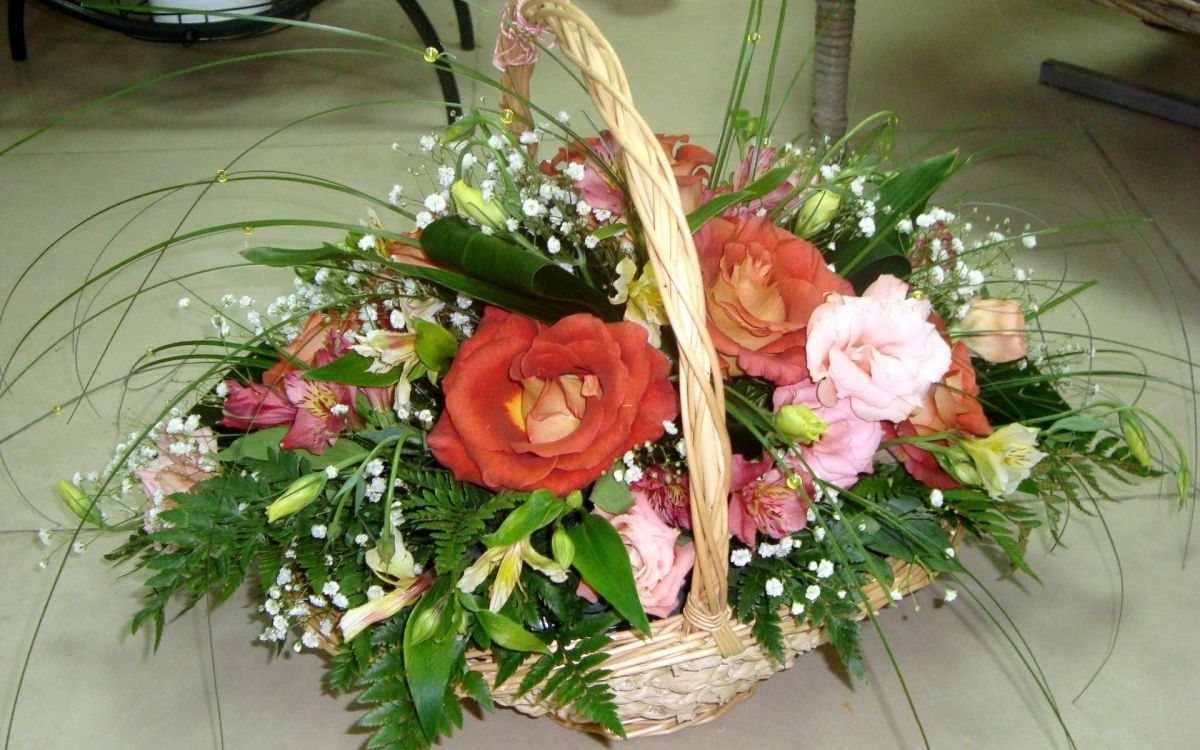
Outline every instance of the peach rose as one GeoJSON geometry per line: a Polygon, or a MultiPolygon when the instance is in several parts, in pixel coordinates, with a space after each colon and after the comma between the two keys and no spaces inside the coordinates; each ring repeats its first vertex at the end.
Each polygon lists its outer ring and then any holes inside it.
{"type": "Polygon", "coordinates": [[[901,421],[920,408],[927,390],[945,374],[951,363],[950,349],[929,319],[931,307],[927,300],[906,299],[908,285],[892,275],[882,275],[871,284],[860,298],[836,294],[814,311],[808,326],[807,363],[822,403],[830,405],[841,399],[848,399],[855,414],[868,421],[901,421]]]}
{"type": "Polygon", "coordinates": [[[850,283],[828,269],[817,247],[772,224],[766,217],[747,216],[734,218],[718,217],[707,222],[696,234],[696,246],[705,283],[710,335],[718,352],[723,355],[732,376],[744,373],[782,383],[795,382],[806,378],[805,345],[810,317],[830,293],[853,295],[850,283]]]}
{"type": "Polygon", "coordinates": [[[976,296],[969,303],[969,312],[960,322],[955,335],[963,341],[973,354],[990,363],[1005,363],[1024,358],[1027,352],[1025,319],[1020,304],[1011,300],[987,299],[976,296]]]}
{"type": "MultiPolygon", "coordinates": [[[[665,618],[678,606],[681,589],[695,562],[694,543],[678,544],[679,530],[665,524],[643,494],[634,490],[635,504],[623,514],[613,516],[598,509],[593,512],[610,520],[620,536],[628,553],[640,602],[648,615],[665,618]]],[[[581,583],[577,592],[582,597],[594,603],[598,597],[591,588],[581,583]]]]}
{"type": "Polygon", "coordinates": [[[926,435],[951,430],[957,430],[979,436],[989,435],[992,431],[978,398],[980,392],[967,348],[962,341],[952,346],[951,365],[941,380],[926,391],[922,404],[909,420],[919,435],[926,435]]]}

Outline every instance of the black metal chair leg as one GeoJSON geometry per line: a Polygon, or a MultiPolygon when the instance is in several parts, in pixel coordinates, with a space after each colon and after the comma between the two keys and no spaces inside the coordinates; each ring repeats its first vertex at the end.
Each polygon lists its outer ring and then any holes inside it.
{"type": "Polygon", "coordinates": [[[473,24],[469,5],[463,0],[453,0],[460,32],[460,42],[461,46],[464,51],[472,51],[476,46],[475,42],[473,24]]]}
{"type": "Polygon", "coordinates": [[[24,29],[24,18],[25,0],[7,0],[7,18],[8,34],[11,56],[14,61],[23,61],[27,59],[27,52],[24,29]]]}
{"type": "MultiPolygon", "coordinates": [[[[444,48],[430,20],[416,0],[396,0],[411,21],[425,46],[434,48],[441,52],[444,48]]],[[[434,63],[446,105],[448,121],[452,123],[462,115],[462,104],[456,80],[447,62],[440,60],[434,63]]]]}

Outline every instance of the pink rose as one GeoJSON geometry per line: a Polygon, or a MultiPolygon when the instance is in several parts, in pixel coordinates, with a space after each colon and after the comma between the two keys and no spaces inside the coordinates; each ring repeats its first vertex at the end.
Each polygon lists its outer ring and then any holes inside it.
{"type": "Polygon", "coordinates": [[[1011,300],[987,299],[976,296],[969,303],[969,312],[960,322],[956,334],[973,354],[990,363],[1006,363],[1024,358],[1027,353],[1025,320],[1020,304],[1011,300]]]}
{"type": "Polygon", "coordinates": [[[812,444],[799,446],[799,451],[806,465],[817,478],[840,487],[851,487],[858,479],[859,474],[873,472],[873,458],[882,440],[883,431],[879,422],[863,420],[854,413],[848,400],[838,400],[831,406],[824,406],[817,397],[817,385],[806,380],[775,389],[773,400],[776,412],[785,404],[799,404],[807,406],[827,424],[826,432],[812,444]]]}
{"type": "Polygon", "coordinates": [[[158,455],[146,466],[135,471],[148,498],[153,502],[176,493],[187,493],[199,481],[216,476],[216,462],[217,442],[215,434],[207,426],[196,429],[179,431],[172,433],[164,431],[157,443],[158,455]]]}
{"type": "MultiPolygon", "coordinates": [[[[623,514],[612,516],[598,509],[593,511],[610,520],[623,541],[629,555],[640,602],[648,615],[665,618],[678,606],[680,593],[685,579],[694,565],[695,557],[694,545],[690,542],[684,545],[677,544],[680,532],[664,523],[642,493],[634,492],[635,505],[623,514]]],[[[591,588],[581,583],[577,594],[594,603],[598,598],[591,588]]]]}
{"type": "Polygon", "coordinates": [[[789,488],[786,483],[786,476],[767,459],[752,463],[736,453],[732,458],[732,477],[729,513],[730,532],[744,543],[753,546],[758,531],[775,540],[803,529],[807,523],[807,508],[803,501],[800,491],[789,488]]]}
{"type": "Polygon", "coordinates": [[[817,384],[821,403],[830,406],[845,398],[857,416],[868,421],[902,421],[919,408],[930,385],[939,381],[951,364],[951,350],[929,319],[931,308],[929,301],[906,299],[908,285],[892,275],[882,275],[859,297],[831,294],[826,302],[815,309],[808,323],[806,354],[811,380],[817,384]]]}

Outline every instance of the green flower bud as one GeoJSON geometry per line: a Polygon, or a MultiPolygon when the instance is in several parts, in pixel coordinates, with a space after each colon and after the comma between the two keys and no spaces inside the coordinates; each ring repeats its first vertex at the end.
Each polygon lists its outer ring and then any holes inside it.
{"type": "Polygon", "coordinates": [[[574,510],[580,508],[583,503],[583,496],[581,491],[575,490],[566,497],[564,501],[569,510],[574,510]]]}
{"type": "Polygon", "coordinates": [[[423,609],[408,623],[407,627],[412,629],[410,644],[416,645],[428,639],[434,635],[438,627],[442,612],[439,607],[434,606],[423,609]]]}
{"type": "Polygon", "coordinates": [[[493,200],[485,202],[481,191],[470,186],[462,180],[458,180],[451,187],[451,195],[457,213],[470,218],[482,225],[497,229],[501,228],[508,217],[502,205],[493,200]]]}
{"type": "Polygon", "coordinates": [[[323,490],[327,481],[327,475],[322,471],[306,475],[296,480],[268,506],[267,511],[268,522],[271,523],[297,512],[315,500],[323,490]]]}
{"type": "Polygon", "coordinates": [[[1119,413],[1119,422],[1126,442],[1132,455],[1143,468],[1151,468],[1152,460],[1145,431],[1141,421],[1132,409],[1122,409],[1119,413]]]}
{"type": "Polygon", "coordinates": [[[555,561],[564,569],[568,569],[573,561],[575,551],[575,547],[573,542],[565,530],[561,525],[557,525],[552,536],[552,553],[555,561]]]}
{"type": "Polygon", "coordinates": [[[826,189],[820,189],[810,193],[801,206],[796,218],[795,234],[804,238],[809,237],[827,226],[834,217],[841,206],[841,196],[834,192],[826,189]]]}
{"type": "Polygon", "coordinates": [[[92,500],[75,485],[65,480],[60,480],[58,487],[59,495],[72,513],[82,520],[98,527],[103,527],[103,523],[100,518],[99,513],[92,500]]]}
{"type": "Polygon", "coordinates": [[[809,444],[819,439],[827,431],[828,423],[815,414],[809,406],[801,404],[787,404],[780,408],[773,419],[776,432],[788,440],[809,444]]]}
{"type": "Polygon", "coordinates": [[[1177,487],[1181,505],[1185,503],[1192,489],[1192,474],[1190,469],[1186,466],[1181,466],[1176,475],[1177,487]]]}

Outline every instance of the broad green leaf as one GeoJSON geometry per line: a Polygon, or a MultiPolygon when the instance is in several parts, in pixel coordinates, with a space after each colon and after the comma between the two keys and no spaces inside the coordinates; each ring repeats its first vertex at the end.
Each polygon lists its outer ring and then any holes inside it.
{"type": "Polygon", "coordinates": [[[399,381],[402,376],[402,367],[395,367],[385,373],[376,373],[368,372],[368,368],[375,363],[374,359],[350,352],[321,367],[307,371],[302,377],[307,380],[329,382],[364,387],[384,387],[392,385],[399,381]]]}
{"type": "Polygon", "coordinates": [[[740,190],[718,196],[688,214],[689,229],[694,233],[710,219],[721,214],[731,206],[761,198],[784,183],[789,175],[795,171],[795,167],[790,165],[773,168],[740,190]]]}
{"type": "Polygon", "coordinates": [[[596,514],[585,514],[577,525],[567,530],[576,547],[573,565],[586,583],[590,586],[639,631],[650,636],[650,625],[639,599],[628,554],[618,532],[607,520],[596,514]]]}
{"type": "Polygon", "coordinates": [[[493,642],[505,648],[516,651],[538,653],[550,653],[547,645],[516,622],[500,614],[490,611],[484,607],[474,613],[479,623],[493,642]]]}
{"type": "Polygon", "coordinates": [[[589,497],[593,505],[613,515],[619,515],[625,512],[634,505],[634,499],[628,485],[615,479],[610,471],[600,477],[594,485],[589,497]]]}
{"type": "Polygon", "coordinates": [[[923,211],[931,197],[961,165],[954,150],[924,161],[895,173],[879,186],[875,200],[881,210],[875,217],[876,231],[872,237],[839,241],[837,250],[828,256],[838,270],[852,282],[857,290],[863,289],[882,273],[892,273],[903,278],[907,276],[910,269],[894,227],[903,219],[914,217],[923,211]]]}
{"type": "Polygon", "coordinates": [[[490,547],[510,545],[527,537],[534,532],[548,525],[560,517],[567,509],[562,500],[547,490],[537,490],[529,495],[528,499],[520,506],[511,512],[496,531],[482,538],[483,543],[490,547]]]}
{"type": "Polygon", "coordinates": [[[420,723],[427,736],[436,736],[444,714],[444,699],[456,653],[460,646],[453,628],[454,618],[450,604],[453,599],[447,597],[450,583],[449,579],[443,579],[418,601],[407,622],[403,641],[404,663],[407,681],[420,723]],[[431,613],[437,614],[437,607],[443,608],[437,619],[437,625],[432,635],[421,638],[413,624],[427,621],[431,613]]]}
{"type": "Polygon", "coordinates": [[[576,311],[590,312],[607,321],[619,321],[623,315],[622,309],[609,303],[606,295],[553,262],[526,251],[518,245],[495,235],[488,235],[459,217],[443,217],[422,230],[421,247],[434,262],[460,270],[468,276],[516,293],[555,301],[576,311]]]}
{"type": "Polygon", "coordinates": [[[280,426],[248,433],[238,438],[231,444],[217,454],[217,458],[222,461],[232,462],[240,459],[267,460],[271,451],[278,451],[280,443],[288,431],[287,426],[280,426]]]}
{"type": "Polygon", "coordinates": [[[294,450],[297,454],[307,459],[314,470],[318,470],[353,459],[365,457],[368,451],[365,447],[352,440],[342,437],[332,445],[327,446],[320,456],[303,449],[294,450]]]}
{"type": "Polygon", "coordinates": [[[410,327],[414,330],[417,335],[415,350],[420,360],[431,372],[444,372],[448,367],[450,361],[458,351],[458,343],[454,336],[436,323],[414,317],[409,322],[410,327]]]}

